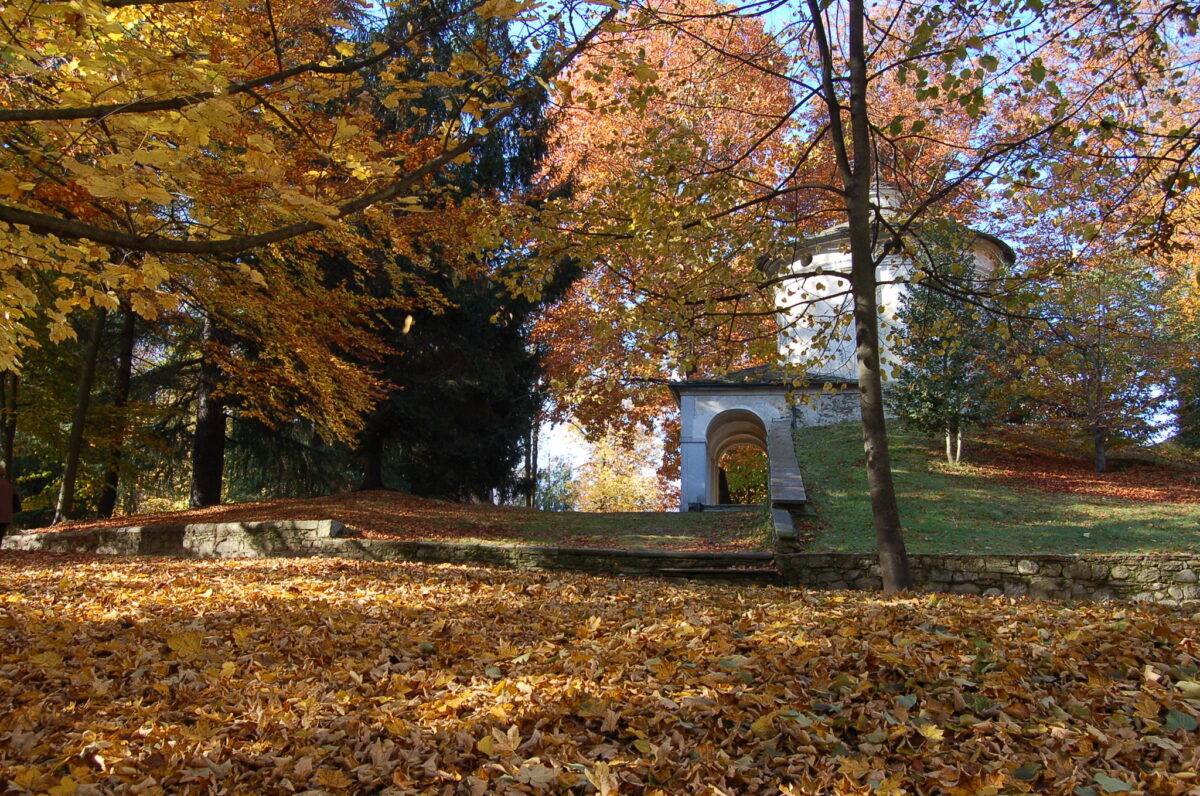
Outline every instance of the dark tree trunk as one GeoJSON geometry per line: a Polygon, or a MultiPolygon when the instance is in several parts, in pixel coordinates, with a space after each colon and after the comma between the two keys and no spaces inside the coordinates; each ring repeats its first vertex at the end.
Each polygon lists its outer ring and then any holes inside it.
{"type": "Polygon", "coordinates": [[[525,505],[531,508],[535,506],[538,481],[538,454],[539,432],[539,418],[535,416],[531,425],[526,448],[525,465],[526,486],[525,491],[525,505]]]}
{"type": "Polygon", "coordinates": [[[20,383],[19,373],[12,371],[0,372],[0,445],[4,446],[0,454],[0,458],[10,479],[15,479],[14,465],[15,461],[15,433],[17,426],[17,401],[20,383]]]}
{"type": "Polygon", "coordinates": [[[99,516],[107,518],[111,517],[115,509],[117,499],[124,442],[127,426],[125,412],[128,402],[131,378],[136,325],[136,316],[129,304],[125,303],[122,308],[123,315],[119,343],[119,358],[115,380],[113,404],[116,424],[110,447],[102,488],[98,501],[99,516]]]}
{"type": "Polygon", "coordinates": [[[1093,434],[1094,454],[1094,464],[1096,473],[1105,473],[1107,465],[1106,459],[1107,439],[1107,429],[1098,427],[1092,429],[1093,434]]]}
{"type": "Polygon", "coordinates": [[[72,419],[62,478],[53,523],[58,524],[71,517],[74,507],[74,494],[83,443],[87,412],[89,407],[101,340],[108,311],[98,307],[93,323],[91,333],[82,359],[76,403],[72,419]]]}
{"type": "Polygon", "coordinates": [[[221,375],[219,367],[213,358],[211,348],[217,341],[216,325],[210,317],[205,318],[203,330],[203,347],[197,396],[197,412],[192,454],[192,476],[190,505],[194,508],[220,504],[225,456],[226,428],[225,401],[216,394],[220,384],[221,375]]]}
{"type": "Polygon", "coordinates": [[[363,491],[386,489],[383,479],[384,435],[378,423],[373,421],[368,423],[361,434],[358,450],[363,470],[363,475],[358,489],[363,491]]]}
{"type": "Polygon", "coordinates": [[[843,168],[851,252],[851,274],[857,347],[857,371],[860,393],[860,410],[869,489],[884,591],[890,593],[912,588],[912,583],[892,475],[881,378],[877,303],[876,246],[871,197],[874,174],[867,100],[868,80],[864,31],[866,14],[863,0],[849,0],[848,48],[850,72],[850,108],[852,159],[849,169],[843,168]]]}

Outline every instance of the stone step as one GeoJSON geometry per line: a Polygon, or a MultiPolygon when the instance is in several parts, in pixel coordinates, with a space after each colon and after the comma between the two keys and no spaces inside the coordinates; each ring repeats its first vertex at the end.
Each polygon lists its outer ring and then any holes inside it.
{"type": "Polygon", "coordinates": [[[658,573],[661,577],[676,578],[714,583],[741,584],[784,585],[782,575],[776,568],[744,568],[714,567],[708,568],[689,567],[685,568],[662,568],[658,573]]]}
{"type": "Polygon", "coordinates": [[[778,508],[802,506],[807,503],[806,491],[795,453],[795,445],[789,421],[776,421],[771,424],[767,437],[769,468],[769,489],[772,506],[778,508]]]}

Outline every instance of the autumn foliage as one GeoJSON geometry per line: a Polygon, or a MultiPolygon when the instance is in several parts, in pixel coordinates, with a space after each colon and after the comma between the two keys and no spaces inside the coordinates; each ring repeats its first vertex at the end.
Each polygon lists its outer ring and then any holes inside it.
{"type": "Polygon", "coordinates": [[[192,562],[143,559],[104,560],[4,553],[0,568],[0,784],[16,791],[67,793],[147,792],[374,792],[633,793],[1044,794],[1192,794],[1200,761],[1195,736],[1200,703],[1194,623],[1163,610],[1112,604],[1079,605],[942,596],[883,598],[868,595],[699,586],[462,568],[323,561],[192,562]]]}

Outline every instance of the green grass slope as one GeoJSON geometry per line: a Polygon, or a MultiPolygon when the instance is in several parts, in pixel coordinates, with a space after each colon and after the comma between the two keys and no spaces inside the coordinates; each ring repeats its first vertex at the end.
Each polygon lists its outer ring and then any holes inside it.
{"type": "MultiPolygon", "coordinates": [[[[948,468],[934,442],[895,425],[890,430],[894,473],[906,543],[911,553],[1035,553],[1200,551],[1200,488],[1194,473],[1149,465],[1106,475],[1089,474],[1087,461],[1029,447],[1029,438],[995,438],[986,442],[968,441],[964,466],[948,468]]],[[[859,425],[846,424],[823,428],[809,428],[796,431],[797,453],[807,488],[821,525],[807,552],[870,552],[875,546],[859,425]]]]}

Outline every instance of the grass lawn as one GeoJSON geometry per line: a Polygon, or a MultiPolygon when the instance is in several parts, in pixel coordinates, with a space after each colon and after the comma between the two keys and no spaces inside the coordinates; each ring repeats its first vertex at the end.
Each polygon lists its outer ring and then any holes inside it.
{"type": "MultiPolygon", "coordinates": [[[[1090,472],[1090,461],[1032,447],[1030,440],[1013,434],[966,442],[965,466],[948,468],[937,443],[893,425],[889,430],[893,465],[906,543],[912,553],[997,553],[1152,552],[1200,550],[1200,480],[1194,471],[1135,463],[1117,472],[1101,475],[1090,472]]],[[[871,552],[875,547],[858,424],[798,430],[797,452],[807,488],[817,512],[820,527],[807,551],[871,552]]]]}
{"type": "Polygon", "coordinates": [[[940,596],[885,598],[869,593],[818,593],[458,567],[319,560],[191,561],[0,552],[0,793],[395,793],[748,794],[1018,794],[1195,793],[1200,689],[1195,622],[1160,608],[940,596]]]}
{"type": "Polygon", "coordinates": [[[468,505],[419,498],[395,492],[373,491],[302,500],[293,499],[222,505],[203,509],[116,517],[109,520],[82,520],[55,527],[53,531],[115,526],[333,518],[361,532],[365,537],[452,542],[494,542],[592,547],[722,551],[770,550],[770,537],[765,512],[699,513],[662,512],[610,513],[546,512],[514,506],[468,505]]]}

